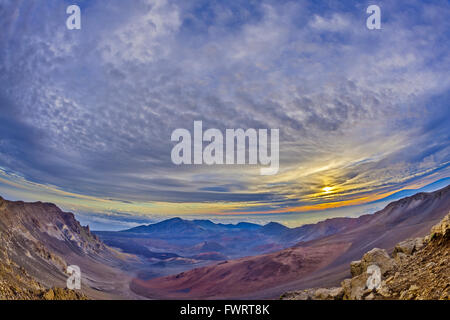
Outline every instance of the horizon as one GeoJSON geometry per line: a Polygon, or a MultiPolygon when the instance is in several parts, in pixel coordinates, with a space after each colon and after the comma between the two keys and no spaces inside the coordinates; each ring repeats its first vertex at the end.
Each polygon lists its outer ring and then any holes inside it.
{"type": "Polygon", "coordinates": [[[12,200],[52,202],[65,211],[72,211],[81,222],[101,229],[135,225],[143,221],[157,221],[172,217],[205,219],[226,223],[239,221],[260,224],[272,221],[293,227],[334,217],[354,217],[380,210],[391,199],[413,190],[438,188],[450,179],[450,111],[448,107],[450,82],[447,71],[450,67],[448,16],[450,5],[446,0],[427,3],[400,1],[378,1],[382,14],[381,30],[369,30],[366,26],[368,4],[352,1],[331,3],[327,6],[311,0],[250,2],[242,0],[213,2],[202,0],[192,3],[174,0],[137,0],[133,7],[120,0],[101,1],[79,1],[82,22],[80,30],[69,30],[66,25],[68,1],[27,3],[6,1],[0,16],[3,32],[0,36],[0,194],[12,200]],[[228,129],[279,130],[279,163],[277,174],[262,177],[259,165],[176,165],[171,159],[171,133],[180,128],[193,128],[196,121],[221,133],[228,129]]]}
{"type": "MultiPolygon", "coordinates": [[[[201,217],[190,216],[183,218],[178,216],[166,217],[159,220],[151,220],[145,219],[133,222],[126,227],[123,220],[116,224],[112,223],[89,223],[90,219],[90,215],[84,216],[76,212],[72,212],[80,223],[90,228],[93,232],[110,231],[126,231],[137,227],[153,225],[172,220],[177,220],[194,222],[203,221],[211,222],[216,225],[233,226],[246,223],[263,227],[269,224],[274,223],[278,224],[290,229],[296,228],[310,224],[314,224],[331,219],[338,218],[358,218],[364,215],[369,215],[374,214],[384,209],[391,204],[416,195],[422,193],[431,193],[442,190],[449,187],[450,184],[445,184],[450,181],[450,178],[445,178],[418,189],[406,189],[407,193],[400,196],[401,190],[398,195],[394,194],[385,198],[374,202],[381,202],[382,207],[371,207],[371,209],[362,213],[358,211],[356,214],[332,215],[328,217],[317,216],[303,223],[291,225],[281,222],[271,220],[259,221],[250,220],[246,221],[237,219],[231,220],[218,220],[207,216],[201,217]],[[96,228],[92,226],[100,226],[100,228],[96,228]]],[[[16,200],[6,199],[0,194],[0,198],[9,201],[24,201],[22,200],[16,200]]],[[[36,202],[43,202],[39,200],[36,202]]]]}
{"type": "MultiPolygon", "coordinates": [[[[148,226],[168,221],[173,220],[179,219],[183,221],[189,221],[193,222],[200,221],[207,221],[217,225],[224,225],[226,226],[231,225],[236,226],[243,223],[247,223],[263,227],[273,223],[281,225],[287,228],[292,229],[306,225],[307,223],[291,227],[280,222],[272,221],[262,223],[258,223],[245,221],[232,222],[228,223],[220,222],[216,222],[212,220],[207,218],[201,219],[196,218],[188,219],[184,219],[180,217],[175,216],[173,217],[164,219],[156,222],[145,224],[140,224],[136,227],[144,226],[148,226]]],[[[441,188],[433,189],[429,191],[420,191],[422,188],[410,195],[402,197],[397,198],[393,200],[388,201],[382,209],[372,212],[354,216],[334,216],[330,218],[326,218],[322,220],[318,220],[316,223],[324,221],[331,219],[340,218],[346,218],[355,219],[368,214],[374,214],[384,209],[391,204],[416,195],[422,193],[432,193],[436,191],[442,190],[450,186],[449,184],[441,188]]],[[[134,227],[122,230],[117,231],[125,231],[133,229],[134,227]]],[[[92,230],[95,231],[114,231],[112,230],[92,230]]],[[[445,178],[442,180],[446,180],[445,178]]]]}

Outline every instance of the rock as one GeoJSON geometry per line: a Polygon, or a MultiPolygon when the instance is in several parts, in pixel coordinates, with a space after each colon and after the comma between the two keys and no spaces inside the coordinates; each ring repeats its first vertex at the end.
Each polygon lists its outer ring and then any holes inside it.
{"type": "Polygon", "coordinates": [[[295,300],[312,300],[313,298],[311,294],[307,292],[300,292],[295,296],[295,300]]]}
{"type": "MultiPolygon", "coordinates": [[[[393,296],[392,295],[391,291],[386,284],[387,282],[383,281],[380,287],[376,290],[377,294],[378,294],[385,298],[389,298],[393,296]]],[[[393,278],[392,276],[391,278],[393,278]]]]}
{"type": "Polygon", "coordinates": [[[279,297],[283,300],[342,300],[344,295],[344,289],[341,287],[336,287],[334,288],[320,288],[315,290],[313,289],[309,289],[298,291],[288,292],[279,297]]]}
{"type": "Polygon", "coordinates": [[[342,300],[343,298],[344,293],[344,289],[342,287],[338,287],[336,288],[330,289],[330,297],[334,300],[342,300]]]}
{"type": "Polygon", "coordinates": [[[344,291],[344,299],[353,300],[361,300],[366,292],[366,283],[368,275],[364,274],[360,275],[351,279],[347,279],[342,282],[341,285],[344,291]]]}
{"type": "MultiPolygon", "coordinates": [[[[343,299],[360,300],[368,296],[372,299],[376,298],[374,293],[372,298],[373,290],[367,288],[367,280],[372,275],[366,272],[369,266],[375,265],[379,267],[382,277],[394,270],[396,263],[387,253],[386,250],[375,248],[366,253],[360,261],[353,261],[350,267],[353,278],[344,280],[341,284],[343,291],[343,299]]],[[[384,294],[389,294],[387,290],[384,294]]]]}
{"type": "Polygon", "coordinates": [[[47,290],[43,295],[43,298],[46,300],[53,300],[55,295],[54,296],[54,291],[51,289],[47,290]]]}
{"type": "Polygon", "coordinates": [[[343,300],[349,300],[351,295],[351,279],[344,279],[341,283],[341,287],[343,288],[344,292],[343,300]]]}
{"type": "Polygon", "coordinates": [[[389,256],[385,249],[374,248],[365,254],[364,255],[361,261],[361,266],[364,273],[370,265],[376,265],[380,268],[382,276],[385,276],[388,272],[393,270],[395,268],[396,264],[395,260],[389,257],[389,256]]]}
{"type": "Polygon", "coordinates": [[[313,289],[305,289],[307,290],[288,292],[284,293],[280,298],[282,300],[311,300],[314,298],[314,294],[313,289]]]}
{"type": "Polygon", "coordinates": [[[393,255],[395,258],[397,254],[402,253],[407,255],[411,255],[415,252],[421,249],[424,245],[426,241],[424,238],[417,238],[413,239],[409,239],[401,242],[396,245],[394,249],[393,255]]]}
{"type": "Polygon", "coordinates": [[[420,290],[418,289],[420,288],[416,285],[411,285],[409,289],[407,290],[412,291],[420,290]]]}
{"type": "Polygon", "coordinates": [[[403,263],[407,258],[409,256],[404,253],[402,252],[397,252],[396,254],[395,252],[394,258],[397,264],[398,263],[403,263]]]}
{"type": "Polygon", "coordinates": [[[358,276],[359,275],[363,272],[361,262],[361,260],[357,260],[359,261],[352,261],[350,264],[350,269],[352,277],[358,276]]]}
{"type": "Polygon", "coordinates": [[[395,257],[397,253],[401,252],[402,253],[407,255],[411,255],[413,253],[415,245],[413,239],[408,239],[397,244],[395,248],[394,249],[393,256],[395,257]]]}
{"type": "Polygon", "coordinates": [[[438,236],[445,237],[443,236],[448,236],[450,233],[450,213],[446,215],[441,222],[431,228],[430,238],[433,239],[438,236]]]}
{"type": "Polygon", "coordinates": [[[374,300],[375,299],[375,295],[372,293],[369,294],[369,295],[365,297],[365,300],[374,300]]]}
{"type": "Polygon", "coordinates": [[[316,299],[325,300],[342,300],[342,299],[344,295],[344,289],[341,287],[337,287],[335,288],[331,288],[329,289],[325,288],[317,289],[314,294],[314,298],[316,299]]]}

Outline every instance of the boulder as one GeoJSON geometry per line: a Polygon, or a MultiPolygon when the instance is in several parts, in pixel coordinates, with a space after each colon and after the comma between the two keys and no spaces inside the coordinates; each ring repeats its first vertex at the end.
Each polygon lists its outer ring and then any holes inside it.
{"type": "Polygon", "coordinates": [[[321,288],[316,290],[314,294],[314,298],[316,299],[323,300],[342,300],[342,299],[344,295],[344,289],[341,287],[337,287],[335,288],[328,288],[330,289],[325,288],[321,288]]]}
{"type": "Polygon", "coordinates": [[[363,271],[361,263],[361,260],[356,260],[358,261],[352,261],[350,264],[350,269],[352,277],[358,276],[358,275],[362,274],[363,271]]]}
{"type": "Polygon", "coordinates": [[[440,237],[448,236],[450,233],[450,213],[448,213],[441,221],[441,222],[436,225],[432,227],[430,235],[431,239],[435,238],[437,236],[442,236],[440,237]]]}
{"type": "Polygon", "coordinates": [[[409,239],[401,242],[396,245],[393,252],[393,256],[396,257],[398,253],[402,253],[407,255],[411,255],[415,252],[421,249],[425,244],[426,240],[423,238],[417,238],[413,239],[409,239]]]}
{"type": "Polygon", "coordinates": [[[55,296],[54,291],[51,289],[47,290],[43,295],[43,299],[48,300],[53,300],[55,296]]]}
{"type": "Polygon", "coordinates": [[[401,264],[402,263],[407,259],[408,255],[405,254],[401,252],[395,252],[397,253],[393,254],[394,256],[394,260],[395,258],[396,262],[401,264]]]}
{"type": "Polygon", "coordinates": [[[341,287],[343,288],[344,292],[343,300],[349,300],[351,295],[351,279],[344,279],[341,283],[341,287]]]}
{"type": "Polygon", "coordinates": [[[362,274],[360,275],[351,279],[345,279],[341,284],[341,285],[343,289],[343,299],[346,300],[361,300],[366,293],[366,286],[367,276],[366,274],[362,274]]]}
{"type": "MultiPolygon", "coordinates": [[[[353,261],[350,266],[352,277],[353,278],[344,280],[341,284],[343,291],[343,299],[358,300],[365,299],[367,296],[370,300],[376,297],[375,293],[376,293],[375,289],[368,289],[367,284],[368,279],[372,274],[367,273],[368,267],[375,265],[380,268],[381,277],[385,276],[396,268],[396,262],[388,254],[384,249],[375,248],[365,254],[360,261],[353,261]]],[[[379,280],[382,281],[382,278],[379,280]]]]}
{"type": "Polygon", "coordinates": [[[361,260],[361,268],[363,273],[365,273],[367,269],[370,265],[376,265],[380,268],[382,276],[384,276],[395,268],[396,264],[395,260],[391,258],[388,254],[385,249],[374,248],[365,254],[361,260]]]}

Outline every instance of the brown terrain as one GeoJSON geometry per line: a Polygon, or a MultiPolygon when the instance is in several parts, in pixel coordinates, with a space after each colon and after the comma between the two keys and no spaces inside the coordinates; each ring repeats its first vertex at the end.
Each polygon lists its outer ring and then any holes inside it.
{"type": "Polygon", "coordinates": [[[281,298],[288,300],[378,300],[394,299],[409,300],[415,299],[420,300],[450,300],[450,212],[440,223],[433,227],[429,235],[425,237],[414,238],[403,241],[396,245],[391,258],[386,250],[375,248],[365,254],[361,260],[353,261],[350,265],[351,278],[343,280],[340,287],[309,289],[285,293],[281,298]],[[380,269],[380,285],[375,288],[368,288],[367,283],[370,276],[367,271],[370,265],[377,265],[380,269]]]}
{"type": "Polygon", "coordinates": [[[230,298],[230,291],[234,295],[239,295],[257,291],[274,286],[281,282],[287,282],[295,278],[300,278],[322,268],[330,263],[349,248],[347,243],[339,243],[326,246],[316,246],[291,248],[278,252],[261,256],[257,256],[222,262],[214,266],[199,268],[173,276],[146,281],[135,279],[131,285],[133,291],[152,299],[171,298],[212,298],[230,298]]]}
{"type": "MultiPolygon", "coordinates": [[[[350,299],[367,298],[445,298],[449,288],[448,269],[448,233],[442,231],[442,225],[435,227],[432,236],[421,238],[450,211],[450,186],[434,192],[417,194],[391,203],[379,212],[357,218],[335,218],[293,229],[272,223],[263,227],[245,223],[237,226],[215,225],[208,221],[187,222],[209,236],[213,230],[220,229],[224,235],[235,234],[249,243],[246,237],[241,236],[247,230],[254,230],[253,236],[268,232],[271,238],[260,238],[269,246],[271,239],[283,239],[287,242],[296,241],[295,245],[285,249],[253,256],[214,262],[213,259],[224,259],[213,250],[226,250],[221,243],[205,241],[193,247],[188,241],[189,251],[198,250],[196,257],[211,259],[211,264],[168,276],[136,278],[140,271],[152,272],[156,266],[147,262],[191,259],[165,252],[153,252],[136,247],[147,256],[123,252],[106,245],[86,227],[81,226],[72,213],[63,212],[53,204],[40,202],[30,203],[7,201],[0,197],[0,299],[140,299],[144,297],[154,299],[202,299],[257,298],[278,299],[282,293],[295,291],[283,296],[294,298],[327,298],[331,296],[350,299]],[[369,262],[378,261],[383,267],[383,290],[369,293],[363,287],[367,277],[366,270],[369,262]],[[82,272],[82,291],[66,290],[67,269],[69,265],[78,265],[82,272]]],[[[167,222],[139,228],[142,233],[119,232],[123,236],[122,247],[132,235],[150,241],[160,226],[169,228],[167,232],[172,233],[174,225],[186,227],[186,221],[172,219],[167,222]]],[[[118,235],[105,234],[113,241],[118,235]]]]}
{"type": "Polygon", "coordinates": [[[37,202],[29,203],[7,201],[0,197],[0,299],[75,299],[87,297],[95,299],[136,298],[134,294],[129,291],[129,276],[119,269],[131,261],[133,257],[118,252],[106,246],[94,235],[90,231],[88,227],[82,227],[72,213],[63,212],[53,204],[37,202]],[[70,265],[76,265],[80,267],[82,274],[82,293],[65,289],[68,276],[66,267],[70,265]]]}
{"type": "MultiPolygon", "coordinates": [[[[381,248],[392,252],[397,243],[408,238],[424,236],[434,224],[438,223],[450,210],[450,185],[445,188],[431,193],[421,193],[393,202],[377,213],[354,218],[342,218],[330,219],[316,225],[321,230],[327,229],[328,235],[333,228],[337,233],[317,239],[298,243],[295,247],[273,253],[224,262],[170,276],[145,281],[137,279],[133,280],[131,287],[134,292],[150,298],[173,298],[178,299],[189,298],[204,299],[227,298],[277,298],[285,291],[336,285],[350,275],[348,264],[352,261],[358,259],[366,252],[374,248],[381,248]]],[[[308,232],[313,233],[313,225],[308,232]]]]}

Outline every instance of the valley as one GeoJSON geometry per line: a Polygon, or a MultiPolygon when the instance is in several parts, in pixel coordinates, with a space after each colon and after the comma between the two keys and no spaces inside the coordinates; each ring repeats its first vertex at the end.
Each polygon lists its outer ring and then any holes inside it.
{"type": "Polygon", "coordinates": [[[397,243],[409,238],[425,236],[432,226],[441,220],[450,210],[450,185],[440,190],[428,193],[419,193],[393,202],[378,212],[354,218],[334,218],[296,228],[289,228],[277,223],[262,225],[249,223],[227,224],[217,224],[207,220],[186,220],[174,218],[117,232],[94,232],[80,224],[72,213],[63,212],[54,204],[38,202],[30,203],[0,199],[0,297],[38,299],[51,296],[57,299],[63,297],[99,299],[277,299],[284,292],[316,287],[328,287],[337,285],[349,275],[348,264],[375,247],[391,252],[397,243]],[[78,296],[64,291],[68,265],[78,265],[82,272],[82,288],[78,296]]]}

